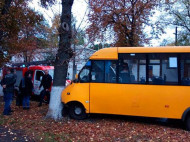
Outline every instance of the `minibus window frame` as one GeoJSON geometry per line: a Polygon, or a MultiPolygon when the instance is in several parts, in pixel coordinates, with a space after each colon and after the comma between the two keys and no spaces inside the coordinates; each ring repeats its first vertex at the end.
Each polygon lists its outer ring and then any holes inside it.
{"type": "MultiPolygon", "coordinates": [[[[83,67],[80,71],[78,77],[78,82],[83,83],[90,83],[90,79],[91,71],[92,61],[90,66],[86,66],[86,63],[84,67],[83,65],[83,67]],[[87,82],[81,82],[80,75],[84,68],[89,68],[89,76],[88,74],[89,78],[87,82]]],[[[89,61],[91,61],[90,59],[89,61]]]]}
{"type": "MultiPolygon", "coordinates": [[[[150,64],[151,65],[160,65],[160,76],[162,79],[164,83],[162,84],[163,83],[159,84],[160,83],[156,84],[158,83],[154,84],[152,81],[150,84],[150,80],[148,84],[151,85],[168,85],[172,86],[170,85],[174,86],[179,85],[179,74],[180,76],[179,71],[180,67],[179,63],[180,59],[179,61],[180,57],[179,59],[179,53],[148,53],[148,59],[150,62],[150,60],[155,58],[153,57],[157,57],[154,59],[158,59],[160,60],[160,64],[154,63],[149,63],[148,61],[148,68],[150,64]],[[166,69],[171,70],[169,69],[173,70],[177,69],[177,74],[176,72],[177,77],[177,81],[175,82],[176,81],[172,82],[175,84],[173,84],[170,82],[164,82],[163,71],[163,60],[167,60],[169,62],[169,60],[170,57],[176,57],[177,59],[177,67],[175,68],[171,68],[169,67],[169,63],[168,64],[167,63],[166,69]]],[[[148,73],[148,77],[150,77],[149,71],[148,73]]],[[[167,79],[167,76],[166,77],[167,79]]]]}
{"type": "MultiPolygon", "coordinates": [[[[80,79],[80,74],[83,69],[87,67],[86,65],[82,68],[79,74],[79,82],[84,83],[110,83],[112,82],[105,82],[105,65],[106,61],[116,61],[116,82],[115,82],[111,84],[131,84],[148,85],[163,85],[168,86],[166,85],[173,86],[177,86],[175,85],[182,86],[188,86],[190,85],[186,85],[182,84],[182,80],[181,75],[182,77],[181,70],[181,60],[184,60],[183,57],[185,54],[186,56],[190,55],[190,53],[134,53],[135,55],[140,54],[145,55],[145,59],[142,60],[146,60],[146,65],[145,63],[146,69],[146,78],[145,83],[119,83],[119,58],[116,60],[88,60],[91,61],[91,65],[88,67],[89,71],[89,78],[88,82],[81,82],[80,79]],[[177,84],[150,84],[149,79],[149,65],[152,63],[149,63],[151,54],[158,54],[157,56],[159,57],[160,54],[165,54],[169,57],[177,57],[177,68],[178,82],[175,83],[177,84]],[[92,79],[92,67],[95,61],[103,61],[104,63],[104,81],[102,82],[93,82],[92,79]]],[[[162,60],[164,59],[160,59],[160,64],[159,62],[160,67],[164,65],[162,65],[162,60]]],[[[119,54],[132,54],[130,53],[118,53],[118,58],[119,56],[119,54]]]]}
{"type": "MultiPolygon", "coordinates": [[[[147,81],[147,62],[147,58],[146,53],[119,53],[118,56],[118,66],[117,75],[118,73],[117,80],[118,78],[117,83],[120,84],[140,84],[145,85],[147,81]],[[138,66],[139,69],[140,65],[145,65],[145,70],[146,68],[145,75],[146,75],[145,80],[146,78],[145,83],[141,83],[139,80],[137,83],[132,82],[134,83],[125,83],[119,82],[119,70],[120,66],[119,64],[121,59],[125,57],[126,56],[127,58],[125,59],[130,60],[138,60],[138,62],[141,60],[145,60],[146,62],[146,63],[142,64],[143,63],[138,63],[139,68],[138,66]],[[131,54],[133,54],[136,56],[131,56],[131,54]],[[137,56],[136,57],[136,58],[133,57],[137,56]],[[142,58],[143,57],[145,58],[142,58]]],[[[141,72],[137,72],[137,76],[139,76],[139,73],[141,72]]]]}
{"type": "Polygon", "coordinates": [[[177,59],[178,73],[178,85],[182,85],[181,82],[181,53],[178,53],[177,55],[177,59]]]}
{"type": "Polygon", "coordinates": [[[117,84],[118,83],[117,79],[118,81],[117,77],[118,79],[117,75],[118,77],[118,60],[92,60],[91,59],[92,63],[90,71],[90,82],[93,83],[106,83],[117,84]],[[106,82],[105,79],[106,81],[105,76],[105,67],[106,61],[116,61],[116,82],[106,82]],[[100,82],[92,81],[92,69],[95,61],[96,62],[97,61],[102,61],[104,64],[103,77],[104,77],[103,82],[100,82]]]}
{"type": "MultiPolygon", "coordinates": [[[[184,71],[182,76],[181,72],[182,73],[181,71],[183,70],[180,70],[181,68],[182,64],[181,64],[184,59],[184,63],[186,64],[190,64],[190,63],[185,62],[186,60],[190,60],[190,53],[181,53],[180,56],[180,62],[179,60],[180,63],[180,69],[179,69],[180,77],[179,75],[180,79],[179,77],[180,81],[179,84],[182,86],[190,86],[190,82],[189,81],[190,81],[190,77],[188,77],[188,84],[187,81],[185,84],[184,82],[183,78],[184,80],[184,71]]],[[[184,68],[182,69],[186,69],[185,68],[183,65],[184,68]]]]}
{"type": "Polygon", "coordinates": [[[117,84],[118,83],[117,81],[117,77],[118,71],[117,73],[118,60],[109,60],[104,60],[104,83],[106,83],[117,84]],[[115,61],[116,65],[116,66],[115,74],[116,72],[115,76],[116,80],[115,82],[110,82],[106,81],[106,75],[105,77],[106,73],[106,61],[114,62],[115,61]]]}
{"type": "Polygon", "coordinates": [[[91,69],[90,82],[93,83],[105,83],[105,60],[91,60],[92,62],[91,69]],[[92,69],[94,65],[94,61],[95,62],[98,61],[103,62],[104,66],[103,71],[104,72],[103,75],[103,82],[97,82],[92,80],[92,69]]]}
{"type": "MultiPolygon", "coordinates": [[[[118,56],[119,57],[118,60],[117,75],[117,83],[122,84],[135,84],[150,85],[173,85],[171,86],[181,85],[181,74],[180,70],[181,66],[180,61],[180,57],[181,53],[138,53],[134,53],[135,55],[140,54],[141,54],[143,55],[141,56],[146,55],[144,56],[146,61],[145,67],[146,65],[146,78],[145,83],[119,83],[119,65],[120,55],[123,54],[128,54],[128,55],[132,53],[119,53],[118,56]],[[167,84],[169,83],[163,84],[151,84],[149,81],[149,75],[150,77],[149,70],[149,65],[155,65],[153,64],[160,65],[160,69],[162,73],[163,61],[163,59],[159,57],[161,56],[164,56],[164,54],[167,56],[165,57],[177,57],[177,74],[175,75],[179,76],[177,78],[178,82],[177,80],[176,84],[167,84]],[[160,61],[160,63],[150,63],[150,61],[151,57],[150,59],[151,54],[157,54],[156,56],[156,58],[157,56],[160,61]]],[[[138,60],[142,58],[140,58],[138,59],[137,57],[138,60]]],[[[127,59],[130,60],[130,59],[131,58],[127,59]]]]}
{"type": "Polygon", "coordinates": [[[149,84],[149,65],[148,67],[149,63],[149,58],[148,54],[145,53],[146,63],[146,79],[145,84],[149,84]]]}

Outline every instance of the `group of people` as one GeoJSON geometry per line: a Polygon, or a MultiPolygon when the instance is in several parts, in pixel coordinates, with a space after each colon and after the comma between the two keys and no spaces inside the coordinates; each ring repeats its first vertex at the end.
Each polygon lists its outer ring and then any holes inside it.
{"type": "MultiPolygon", "coordinates": [[[[16,82],[17,77],[15,72],[14,69],[8,69],[6,74],[1,81],[1,84],[3,88],[4,98],[4,103],[5,101],[3,115],[11,115],[11,112],[13,112],[11,109],[11,104],[13,100],[14,90],[14,85],[16,82]]],[[[17,97],[18,100],[23,107],[24,110],[29,110],[30,108],[30,97],[32,93],[33,89],[32,77],[32,73],[29,71],[27,71],[22,79],[21,79],[19,87],[19,92],[20,92],[17,97]]],[[[41,91],[40,96],[40,101],[38,106],[42,106],[43,98],[47,95],[49,101],[50,97],[50,89],[52,82],[52,77],[49,75],[48,70],[46,70],[41,82],[39,89],[43,86],[44,89],[41,91]]]]}

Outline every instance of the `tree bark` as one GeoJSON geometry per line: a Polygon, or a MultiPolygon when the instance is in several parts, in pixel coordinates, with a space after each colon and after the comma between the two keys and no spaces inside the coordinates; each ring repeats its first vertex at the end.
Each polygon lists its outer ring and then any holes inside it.
{"type": "Polygon", "coordinates": [[[65,83],[67,74],[67,70],[69,61],[72,56],[71,41],[72,36],[71,31],[71,10],[73,2],[73,0],[62,0],[62,14],[60,18],[61,24],[59,30],[60,37],[58,53],[57,52],[56,60],[54,66],[55,66],[54,83],[53,85],[56,86],[65,86],[65,83]]]}
{"type": "Polygon", "coordinates": [[[52,91],[51,95],[49,108],[48,112],[46,116],[48,118],[52,118],[56,120],[62,118],[61,109],[62,111],[61,98],[61,93],[65,86],[65,85],[67,74],[69,60],[72,56],[71,41],[72,36],[71,33],[71,10],[73,3],[74,0],[62,0],[62,14],[60,18],[62,18],[60,20],[61,22],[59,30],[60,36],[59,47],[54,66],[55,67],[54,74],[54,78],[52,91]]]}

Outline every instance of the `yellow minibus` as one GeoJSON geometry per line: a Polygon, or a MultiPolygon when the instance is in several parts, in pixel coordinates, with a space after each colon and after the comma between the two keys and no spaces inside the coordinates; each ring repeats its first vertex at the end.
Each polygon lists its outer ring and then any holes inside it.
{"type": "Polygon", "coordinates": [[[70,117],[76,119],[83,119],[87,117],[87,114],[94,113],[125,115],[136,116],[151,117],[164,118],[179,119],[183,120],[188,130],[190,130],[190,46],[183,47],[181,46],[175,47],[122,47],[104,48],[94,53],[89,59],[89,60],[79,73],[78,78],[74,80],[71,84],[64,89],[62,93],[62,101],[67,109],[68,108],[70,117]]]}

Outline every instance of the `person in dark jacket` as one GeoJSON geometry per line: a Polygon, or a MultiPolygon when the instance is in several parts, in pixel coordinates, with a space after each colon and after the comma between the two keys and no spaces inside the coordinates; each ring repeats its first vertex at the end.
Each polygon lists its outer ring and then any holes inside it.
{"type": "Polygon", "coordinates": [[[10,70],[13,75],[14,75],[16,81],[17,78],[16,69],[12,69],[10,70]]]}
{"type": "Polygon", "coordinates": [[[28,110],[30,109],[30,95],[32,94],[33,86],[31,78],[31,74],[30,72],[26,72],[25,75],[24,79],[23,77],[20,83],[20,86],[19,87],[23,97],[23,103],[22,101],[23,107],[23,109],[28,110]]]}
{"type": "MultiPolygon", "coordinates": [[[[16,83],[17,77],[16,73],[16,69],[12,69],[14,68],[10,69],[11,75],[12,73],[15,79],[15,83],[14,84],[16,83]]],[[[13,101],[15,94],[15,90],[14,92],[13,95],[11,102],[13,101]]],[[[14,87],[14,91],[15,89],[15,85],[14,87]]]]}
{"type": "Polygon", "coordinates": [[[42,79],[41,83],[39,87],[39,90],[43,85],[43,89],[40,94],[40,102],[38,106],[40,106],[38,107],[42,106],[42,103],[45,96],[47,96],[48,103],[49,103],[50,97],[50,90],[52,83],[52,78],[49,74],[48,70],[45,70],[45,74],[42,79]]]}
{"type": "Polygon", "coordinates": [[[16,81],[15,77],[14,76],[8,68],[7,73],[4,77],[1,82],[2,88],[3,86],[4,99],[5,103],[4,108],[3,115],[11,115],[11,105],[12,99],[14,92],[14,85],[16,81]]]}

